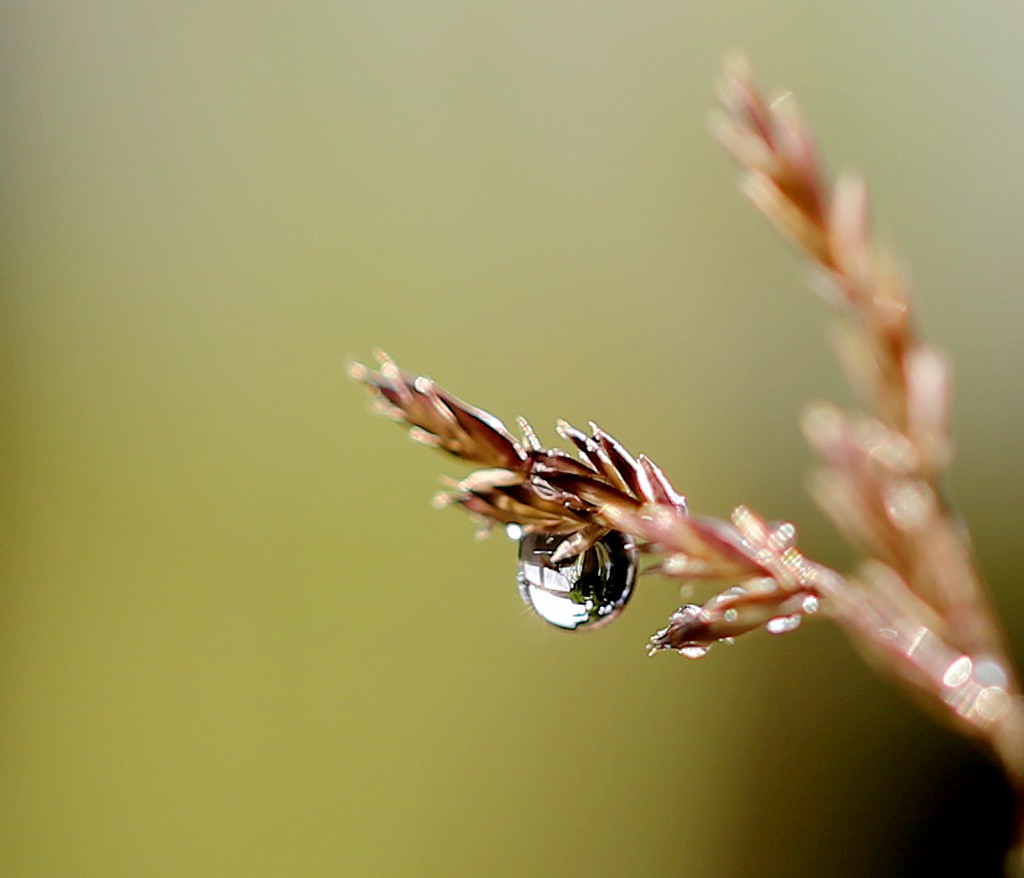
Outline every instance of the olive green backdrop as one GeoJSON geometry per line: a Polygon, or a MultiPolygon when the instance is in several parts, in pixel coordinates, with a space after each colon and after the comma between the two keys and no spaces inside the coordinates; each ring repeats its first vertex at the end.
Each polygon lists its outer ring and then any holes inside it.
{"type": "Polygon", "coordinates": [[[644,655],[645,640],[680,602],[672,584],[649,579],[619,623],[589,636],[551,631],[525,613],[514,588],[514,547],[502,537],[480,544],[459,512],[430,509],[439,475],[465,471],[373,416],[343,364],[378,347],[506,419],[526,414],[549,441],[556,417],[599,423],[667,468],[698,512],[724,515],[738,502],[800,524],[804,548],[838,565],[852,560],[802,494],[809,458],[795,425],[803,403],[817,397],[846,398],[823,340],[827,311],[801,284],[800,265],[735,192],[732,168],[704,130],[722,52],[744,46],[768,83],[793,87],[815,123],[834,168],[854,165],[871,177],[879,226],[915,267],[925,330],[956,358],[959,455],[952,484],[1019,653],[1024,647],[1022,459],[1024,150],[1019,4],[698,0],[671,2],[38,2],[1,8],[3,578],[0,593],[0,874],[17,878],[267,876],[847,876],[924,874],[932,862],[975,856],[979,873],[998,856],[1000,792],[988,763],[864,668],[840,635],[823,623],[781,638],[755,634],[698,662],[644,655]]]}

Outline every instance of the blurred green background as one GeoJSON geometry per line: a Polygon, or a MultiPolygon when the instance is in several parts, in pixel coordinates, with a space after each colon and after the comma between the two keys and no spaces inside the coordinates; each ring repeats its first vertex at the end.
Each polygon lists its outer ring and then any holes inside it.
{"type": "Polygon", "coordinates": [[[1022,457],[1024,149],[1019,3],[820,3],[708,0],[685,2],[52,2],[4,3],[1,22],[3,575],[0,596],[0,874],[7,876],[556,876],[913,875],[962,859],[982,874],[997,860],[1005,803],[991,765],[863,667],[840,634],[822,623],[781,639],[756,634],[699,662],[643,655],[646,639],[679,603],[673,585],[650,579],[619,623],[588,637],[551,631],[522,611],[514,585],[512,544],[472,541],[469,521],[429,505],[439,474],[465,471],[368,414],[366,396],[343,375],[346,360],[380,347],[505,419],[526,414],[549,441],[556,417],[599,423],[664,466],[700,513],[725,515],[739,501],[800,524],[804,549],[838,565],[852,562],[802,492],[809,461],[795,423],[812,397],[846,398],[822,337],[827,312],[801,284],[800,265],[735,192],[732,168],[704,130],[722,52],[744,46],[767,82],[796,90],[835,168],[854,165],[871,178],[879,227],[915,267],[924,328],[957,362],[959,453],[952,484],[1019,655],[1024,649],[1022,457]]]}

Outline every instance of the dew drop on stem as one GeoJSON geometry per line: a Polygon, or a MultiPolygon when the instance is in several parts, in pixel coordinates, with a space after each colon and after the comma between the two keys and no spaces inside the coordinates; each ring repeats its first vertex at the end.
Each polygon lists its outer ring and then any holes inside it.
{"type": "Polygon", "coordinates": [[[632,538],[619,532],[610,531],[588,549],[572,558],[556,563],[551,560],[553,554],[570,535],[525,533],[520,537],[517,574],[520,596],[544,621],[568,631],[600,627],[613,619],[623,608],[631,595],[636,578],[638,553],[632,538]]]}

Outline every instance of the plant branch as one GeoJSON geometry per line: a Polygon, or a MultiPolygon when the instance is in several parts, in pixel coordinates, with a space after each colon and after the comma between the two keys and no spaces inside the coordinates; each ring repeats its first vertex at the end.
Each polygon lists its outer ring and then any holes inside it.
{"type": "MultiPolygon", "coordinates": [[[[406,373],[382,353],[378,370],[354,363],[350,374],[369,388],[382,412],[410,428],[412,437],[480,467],[438,497],[439,505],[461,505],[488,530],[494,523],[519,525],[526,532],[567,535],[551,559],[561,562],[588,550],[611,529],[632,535],[642,551],[660,556],[660,562],[646,570],[679,580],[727,583],[727,588],[700,605],[683,605],[650,640],[650,653],[669,650],[697,659],[715,644],[759,628],[778,634],[796,629],[807,615],[820,614],[836,621],[865,656],[959,728],[989,744],[1024,802],[1024,701],[998,625],[973,561],[966,531],[946,500],[941,483],[953,453],[948,431],[950,368],[944,356],[921,341],[914,326],[910,274],[871,235],[866,184],[850,173],[833,184],[825,173],[811,131],[791,94],[769,100],[743,58],[728,59],[719,87],[719,110],[712,118],[712,131],[739,165],[740,189],[809,262],[815,287],[838,317],[833,343],[845,373],[865,411],[851,415],[824,403],[809,409],[802,428],[821,461],[811,485],[813,497],[867,560],[849,577],[807,558],[798,550],[794,525],[768,521],[740,506],[729,521],[693,515],[663,471],[642,454],[636,457],[593,423],[589,434],[560,421],[558,431],[577,453],[545,448],[527,422],[519,419],[520,439],[497,418],[454,397],[427,378],[406,373]]],[[[1012,863],[1024,864],[1021,841],[1011,854],[1012,863]]]]}
{"type": "MultiPolygon", "coordinates": [[[[719,88],[720,111],[712,117],[712,131],[740,167],[740,190],[811,263],[815,287],[840,317],[833,342],[847,378],[864,405],[867,414],[848,415],[831,406],[813,406],[804,419],[804,432],[823,462],[811,485],[814,497],[845,536],[871,559],[848,583],[825,576],[827,608],[874,663],[943,708],[961,728],[984,739],[1000,759],[1020,798],[1024,790],[1024,701],[995,616],[973,560],[966,529],[945,499],[942,480],[953,454],[949,434],[950,368],[944,356],[921,341],[913,323],[911,278],[892,253],[875,242],[871,232],[866,184],[852,173],[831,184],[825,175],[811,131],[790,93],[770,100],[756,83],[751,67],[741,57],[728,58],[719,88]]],[[[1020,837],[1011,859],[1022,861],[1020,837]]]]}

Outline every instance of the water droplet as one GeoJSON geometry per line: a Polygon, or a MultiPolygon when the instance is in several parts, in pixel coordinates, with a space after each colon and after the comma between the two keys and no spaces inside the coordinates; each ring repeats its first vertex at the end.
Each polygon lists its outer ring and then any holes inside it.
{"type": "Polygon", "coordinates": [[[521,598],[544,620],[563,629],[595,628],[608,622],[620,612],[630,597],[636,577],[637,551],[632,538],[616,531],[611,531],[584,552],[558,564],[551,562],[551,556],[570,535],[525,534],[520,542],[517,576],[521,598]]]}
{"type": "Polygon", "coordinates": [[[942,682],[946,687],[954,688],[959,686],[966,682],[969,678],[973,669],[973,663],[971,658],[966,655],[962,655],[953,661],[947,668],[943,676],[942,682]]]}
{"type": "Polygon", "coordinates": [[[796,629],[800,626],[802,619],[801,614],[791,614],[793,615],[780,616],[770,619],[765,625],[765,629],[772,634],[781,634],[790,632],[796,629]]]}
{"type": "Polygon", "coordinates": [[[686,658],[694,660],[704,658],[707,654],[710,648],[703,646],[684,646],[678,650],[678,653],[686,658]]]}
{"type": "Polygon", "coordinates": [[[773,522],[769,524],[770,530],[770,537],[773,547],[778,551],[783,551],[792,547],[795,545],[797,533],[795,525],[789,522],[773,522]]]}
{"type": "Polygon", "coordinates": [[[802,602],[801,606],[804,613],[810,615],[818,612],[820,605],[819,598],[815,595],[808,595],[802,602]]]}

